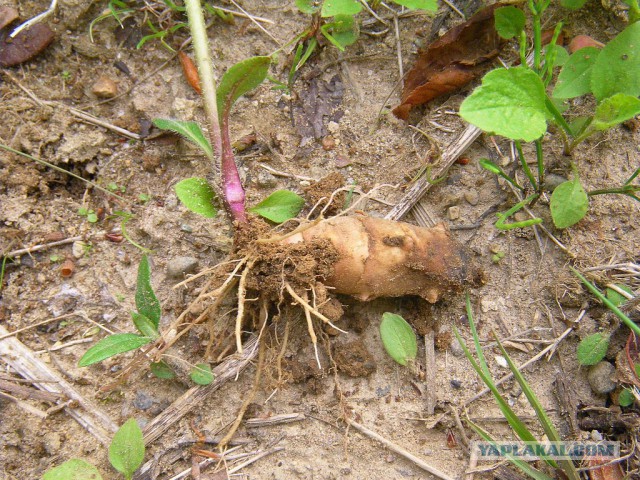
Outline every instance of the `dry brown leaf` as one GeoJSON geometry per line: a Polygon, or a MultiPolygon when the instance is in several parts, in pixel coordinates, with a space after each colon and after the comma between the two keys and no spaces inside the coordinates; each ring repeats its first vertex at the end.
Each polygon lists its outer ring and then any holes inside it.
{"type": "Polygon", "coordinates": [[[502,42],[496,31],[494,24],[494,12],[501,4],[496,4],[483,9],[466,22],[454,27],[420,54],[415,64],[407,75],[403,90],[401,104],[392,111],[399,118],[406,120],[412,107],[426,103],[439,96],[456,90],[465,85],[482,73],[487,62],[497,56],[502,42]]]}

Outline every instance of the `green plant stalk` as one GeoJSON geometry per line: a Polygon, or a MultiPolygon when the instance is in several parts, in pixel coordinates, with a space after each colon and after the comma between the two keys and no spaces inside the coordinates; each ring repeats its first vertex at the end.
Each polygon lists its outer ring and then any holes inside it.
{"type": "Polygon", "coordinates": [[[639,202],[640,202],[640,198],[634,194],[640,190],[640,186],[632,185],[623,185],[625,186],[605,189],[601,189],[593,190],[586,193],[590,196],[593,196],[605,194],[621,194],[630,197],[639,202]]]}
{"type": "Polygon", "coordinates": [[[629,24],[635,23],[640,20],[640,8],[639,4],[637,0],[623,0],[629,7],[629,24]]]}
{"type": "Polygon", "coordinates": [[[216,81],[213,71],[213,66],[209,52],[208,39],[200,0],[184,0],[187,12],[199,74],[206,116],[209,124],[209,133],[215,154],[220,160],[220,170],[222,181],[224,202],[227,210],[236,221],[247,222],[245,206],[245,195],[232,151],[228,128],[228,121],[221,120],[220,113],[217,108],[216,87],[216,81]]]}
{"type": "MultiPolygon", "coordinates": [[[[533,69],[539,76],[541,72],[541,59],[542,49],[541,40],[542,36],[541,21],[541,14],[542,12],[538,10],[537,6],[532,8],[533,16],[533,29],[534,51],[534,64],[533,69]]],[[[532,4],[535,2],[531,1],[530,3],[532,4]]]]}
{"type": "Polygon", "coordinates": [[[520,32],[519,41],[519,46],[520,64],[523,65],[527,65],[526,55],[527,43],[527,39],[526,32],[527,31],[523,30],[520,32]]]}
{"type": "Polygon", "coordinates": [[[555,65],[556,57],[557,57],[555,48],[557,41],[562,30],[563,24],[562,22],[559,22],[554,29],[554,33],[552,39],[547,48],[552,48],[552,51],[548,50],[547,51],[553,53],[545,58],[545,63],[543,71],[543,77],[545,77],[543,80],[545,87],[547,87],[551,81],[553,77],[553,69],[555,65]]]}
{"type": "Polygon", "coordinates": [[[508,218],[520,210],[531,202],[538,199],[539,195],[537,193],[526,198],[512,207],[512,208],[505,212],[496,214],[499,218],[495,224],[496,228],[503,230],[509,230],[517,228],[523,228],[542,223],[544,221],[540,218],[535,218],[509,224],[505,223],[508,218]]]}
{"type": "Polygon", "coordinates": [[[563,133],[563,142],[566,146],[568,142],[567,139],[569,137],[574,137],[573,132],[570,126],[562,114],[557,108],[554,103],[550,100],[548,96],[545,96],[545,105],[547,109],[551,114],[556,122],[561,128],[563,133]]]}
{"type": "MultiPolygon", "coordinates": [[[[538,173],[538,181],[537,188],[538,192],[536,193],[541,193],[544,183],[545,170],[544,167],[544,155],[542,147],[542,141],[543,140],[539,139],[535,141],[536,154],[538,173]]],[[[535,199],[532,203],[535,203],[535,199]]]]}
{"type": "Polygon", "coordinates": [[[528,165],[522,149],[521,141],[517,140],[515,143],[519,158],[524,172],[532,186],[536,192],[538,189],[538,184],[537,184],[529,166],[528,165]]]}
{"type": "Polygon", "coordinates": [[[634,322],[600,292],[600,290],[588,280],[576,269],[570,266],[569,265],[570,270],[578,277],[587,288],[592,293],[614,313],[621,321],[637,335],[640,336],[640,327],[634,322]]]}

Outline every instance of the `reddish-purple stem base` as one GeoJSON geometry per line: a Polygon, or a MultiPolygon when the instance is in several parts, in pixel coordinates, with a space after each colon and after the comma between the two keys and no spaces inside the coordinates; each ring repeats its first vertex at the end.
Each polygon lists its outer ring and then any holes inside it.
{"type": "Polygon", "coordinates": [[[235,221],[245,223],[248,221],[245,207],[245,193],[242,185],[232,149],[229,133],[228,122],[228,118],[223,117],[221,124],[221,170],[223,194],[226,208],[235,221]]]}

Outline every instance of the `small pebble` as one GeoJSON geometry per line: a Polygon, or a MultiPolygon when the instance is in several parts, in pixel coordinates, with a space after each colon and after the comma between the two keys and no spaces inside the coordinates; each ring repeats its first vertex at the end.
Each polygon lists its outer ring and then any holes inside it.
{"type": "Polygon", "coordinates": [[[117,83],[107,76],[101,76],[93,85],[91,90],[93,94],[100,98],[114,98],[117,94],[117,83]]]}
{"type": "Polygon", "coordinates": [[[498,365],[499,366],[506,369],[507,367],[508,369],[508,363],[504,356],[495,356],[495,360],[498,365]]]}
{"type": "Polygon", "coordinates": [[[615,367],[610,362],[602,361],[591,368],[588,374],[588,381],[594,393],[601,395],[605,395],[615,389],[617,383],[614,381],[615,367]]]}
{"type": "Polygon", "coordinates": [[[143,391],[139,391],[136,395],[135,399],[133,401],[133,406],[137,409],[144,411],[152,407],[156,400],[150,395],[143,391]]]}
{"type": "Polygon", "coordinates": [[[183,278],[185,274],[194,272],[197,268],[199,263],[197,258],[191,257],[177,257],[170,260],[167,264],[167,275],[172,278],[183,278]]]}
{"type": "Polygon", "coordinates": [[[274,188],[277,184],[277,178],[269,172],[265,171],[259,171],[256,177],[256,182],[257,186],[264,188],[274,188]]]}
{"type": "Polygon", "coordinates": [[[329,135],[326,136],[322,138],[322,148],[326,151],[328,151],[333,150],[336,146],[336,141],[333,136],[329,135]]]}
{"type": "Polygon", "coordinates": [[[450,206],[448,210],[448,216],[450,220],[455,220],[460,218],[460,207],[458,206],[450,206]]]}
{"type": "Polygon", "coordinates": [[[449,347],[450,352],[456,357],[460,357],[464,356],[464,351],[457,339],[453,339],[450,344],[449,347]]]}
{"type": "Polygon", "coordinates": [[[465,191],[464,195],[464,199],[471,205],[474,206],[478,204],[479,200],[479,195],[477,191],[473,189],[471,190],[465,191]]]}
{"type": "Polygon", "coordinates": [[[189,225],[187,224],[183,224],[180,226],[180,230],[186,233],[191,233],[193,232],[193,228],[189,225]]]}
{"type": "Polygon", "coordinates": [[[458,389],[462,387],[462,381],[456,379],[452,379],[451,381],[450,379],[450,383],[453,388],[458,389]]]}
{"type": "Polygon", "coordinates": [[[327,126],[327,130],[332,134],[333,134],[337,133],[340,129],[340,127],[338,123],[334,121],[330,121],[327,126]]]}
{"type": "Polygon", "coordinates": [[[603,437],[602,433],[597,430],[592,430],[590,434],[591,439],[595,442],[599,442],[603,441],[603,437]]]}
{"type": "Polygon", "coordinates": [[[553,191],[558,186],[563,183],[567,181],[567,178],[563,176],[555,174],[548,174],[545,178],[544,184],[544,188],[548,191],[553,191]]]}
{"type": "Polygon", "coordinates": [[[57,454],[60,449],[61,445],[61,437],[59,433],[55,432],[48,432],[43,435],[42,439],[44,448],[48,455],[52,455],[57,454]]]}
{"type": "Polygon", "coordinates": [[[76,258],[82,258],[85,254],[86,249],[86,245],[84,242],[80,241],[74,241],[72,245],[72,255],[76,258]]]}

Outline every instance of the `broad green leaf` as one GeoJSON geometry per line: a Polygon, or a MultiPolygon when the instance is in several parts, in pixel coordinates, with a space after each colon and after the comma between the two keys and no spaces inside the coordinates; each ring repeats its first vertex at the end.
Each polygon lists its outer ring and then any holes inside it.
{"type": "Polygon", "coordinates": [[[462,104],[460,108],[460,114],[466,121],[475,125],[485,131],[495,133],[514,140],[532,141],[539,138],[546,132],[547,126],[546,121],[547,113],[545,88],[540,78],[531,70],[525,67],[517,67],[509,69],[497,69],[490,72],[483,78],[482,83],[462,104]]]}
{"type": "Polygon", "coordinates": [[[576,10],[580,8],[585,4],[587,0],[560,0],[560,5],[565,8],[573,10],[576,10]]]}
{"type": "Polygon", "coordinates": [[[383,314],[382,321],[380,325],[380,333],[382,342],[387,353],[398,363],[402,365],[407,365],[408,361],[415,360],[417,353],[417,345],[416,336],[411,326],[399,315],[387,312],[383,314]]]}
{"type": "Polygon", "coordinates": [[[80,459],[71,459],[48,471],[43,475],[42,480],[102,480],[100,473],[96,467],[84,460],[80,459]]]}
{"type": "Polygon", "coordinates": [[[357,0],[324,0],[322,4],[321,15],[323,18],[332,17],[338,15],[354,15],[360,12],[362,8],[361,3],[357,0]]]}
{"type": "Polygon", "coordinates": [[[205,363],[200,363],[195,365],[192,369],[190,373],[190,377],[193,382],[199,385],[208,385],[214,380],[214,376],[211,369],[210,365],[205,363]]]}
{"type": "Polygon", "coordinates": [[[141,466],[144,459],[145,447],[142,432],[134,417],[125,422],[115,434],[109,448],[109,461],[114,468],[121,473],[128,479],[131,479],[136,470],[141,466]]]}
{"type": "Polygon", "coordinates": [[[158,128],[172,131],[181,135],[201,148],[201,149],[209,158],[213,158],[213,150],[208,140],[205,136],[200,127],[196,122],[157,118],[152,120],[153,124],[158,128]]]}
{"type": "Polygon", "coordinates": [[[579,342],[577,349],[577,356],[578,362],[582,365],[594,365],[600,362],[605,357],[608,347],[609,347],[610,335],[605,333],[596,333],[586,337],[579,342]]]}
{"type": "Polygon", "coordinates": [[[286,190],[278,190],[264,200],[253,207],[249,208],[249,211],[259,215],[267,219],[276,223],[281,223],[295,217],[300,211],[305,203],[304,199],[293,192],[286,190]]]}
{"type": "Polygon", "coordinates": [[[633,405],[636,399],[633,393],[630,389],[623,389],[620,393],[618,397],[618,404],[623,407],[627,407],[633,405]]]}
{"type": "MultiPolygon", "coordinates": [[[[618,307],[624,303],[629,299],[611,288],[607,288],[605,293],[607,298],[614,306],[618,307]]],[[[632,295],[633,295],[633,290],[626,285],[616,285],[621,289],[632,295]]]]}
{"type": "Polygon", "coordinates": [[[591,78],[592,91],[599,102],[618,93],[622,93],[636,97],[640,95],[640,21],[628,26],[602,49],[593,67],[591,78]]]}
{"type": "Polygon", "coordinates": [[[438,8],[437,0],[393,0],[393,2],[397,4],[405,7],[411,10],[422,10],[432,12],[436,12],[438,8]]]}
{"type": "Polygon", "coordinates": [[[519,36],[521,31],[524,30],[526,21],[524,12],[519,8],[512,6],[507,6],[496,9],[494,14],[496,30],[500,37],[508,40],[509,39],[519,36]]]}
{"type": "Polygon", "coordinates": [[[144,336],[154,339],[158,338],[159,336],[157,325],[144,315],[137,312],[131,312],[132,319],[134,324],[140,333],[144,336]]]}
{"type": "Polygon", "coordinates": [[[127,352],[138,348],[150,342],[151,338],[129,333],[115,334],[104,338],[98,342],[83,355],[78,364],[81,367],[89,366],[121,353],[127,352]]]}
{"type": "Polygon", "coordinates": [[[135,298],[135,303],[139,313],[148,318],[152,323],[157,331],[161,315],[161,308],[160,303],[155,294],[151,282],[151,275],[148,257],[143,255],[138,268],[137,282],[135,298]]]}
{"type": "Polygon", "coordinates": [[[217,100],[218,114],[221,121],[227,117],[232,106],[237,100],[241,96],[257,87],[263,82],[267,75],[272,58],[265,56],[256,56],[244,60],[230,67],[221,78],[217,91],[217,100]]]}
{"type": "Polygon", "coordinates": [[[575,224],[581,220],[586,214],[588,209],[589,203],[588,197],[577,177],[557,186],[552,194],[550,204],[550,210],[554,223],[557,228],[566,228],[575,224]]]}
{"type": "Polygon", "coordinates": [[[176,184],[174,188],[177,196],[187,209],[206,218],[212,218],[216,216],[217,210],[213,202],[216,197],[214,190],[204,178],[193,177],[181,181],[176,184]]]}
{"type": "Polygon", "coordinates": [[[560,72],[553,93],[553,97],[563,99],[574,98],[591,92],[591,75],[593,67],[600,53],[600,49],[593,47],[587,47],[577,51],[570,56],[560,72]]]}
{"type": "Polygon", "coordinates": [[[320,9],[320,0],[295,0],[295,4],[298,9],[303,13],[308,14],[313,14],[320,9]]]}
{"type": "Polygon", "coordinates": [[[163,379],[171,379],[176,376],[174,372],[165,362],[161,361],[159,362],[154,362],[150,364],[150,369],[152,374],[158,378],[163,379]]]}
{"type": "Polygon", "coordinates": [[[640,99],[626,94],[616,94],[603,100],[596,108],[593,120],[589,128],[601,131],[607,130],[640,114],[640,99]]]}
{"type": "Polygon", "coordinates": [[[356,42],[359,36],[359,30],[358,25],[353,16],[343,15],[339,15],[335,17],[333,22],[326,24],[321,27],[321,30],[325,37],[339,49],[344,51],[344,47],[348,46],[356,42]]]}
{"type": "Polygon", "coordinates": [[[554,68],[563,66],[567,62],[569,58],[569,54],[565,48],[559,45],[548,45],[545,49],[545,58],[551,58],[552,54],[554,56],[553,60],[553,64],[554,68]]]}

